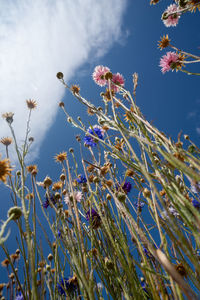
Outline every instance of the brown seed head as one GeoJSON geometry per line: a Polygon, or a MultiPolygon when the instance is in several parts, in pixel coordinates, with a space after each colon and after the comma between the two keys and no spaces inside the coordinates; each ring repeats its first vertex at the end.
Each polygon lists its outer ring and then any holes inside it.
{"type": "Polygon", "coordinates": [[[65,174],[63,172],[60,176],[60,180],[64,182],[65,180],[65,174]]]}
{"type": "Polygon", "coordinates": [[[58,72],[56,76],[57,76],[57,78],[61,80],[61,78],[62,80],[64,76],[62,72],[58,72]]]}
{"type": "Polygon", "coordinates": [[[45,187],[45,188],[51,186],[52,182],[51,178],[48,176],[46,176],[43,182],[43,183],[45,187]]]}
{"type": "Polygon", "coordinates": [[[25,199],[30,200],[32,200],[34,196],[33,193],[28,193],[25,198],[25,199]]]}
{"type": "Polygon", "coordinates": [[[6,137],[4,139],[3,137],[0,141],[1,143],[7,147],[11,144],[13,140],[11,139],[13,138],[6,137]]]}
{"type": "Polygon", "coordinates": [[[125,176],[132,177],[133,176],[135,172],[131,169],[127,169],[129,170],[126,170],[126,172],[125,176]]]}
{"type": "Polygon", "coordinates": [[[59,107],[64,107],[64,102],[62,101],[60,102],[59,103],[59,107]]]}
{"type": "Polygon", "coordinates": [[[1,293],[5,285],[5,283],[1,283],[0,286],[0,291],[1,293]]]}
{"type": "Polygon", "coordinates": [[[27,100],[26,99],[27,106],[30,110],[35,109],[37,106],[37,102],[35,100],[31,99],[27,100]]]}
{"type": "Polygon", "coordinates": [[[95,114],[94,110],[92,108],[88,107],[87,110],[88,115],[92,115],[91,116],[95,114]]]}
{"type": "Polygon", "coordinates": [[[1,263],[2,267],[8,267],[8,266],[10,263],[8,259],[4,259],[1,263]]]}
{"type": "Polygon", "coordinates": [[[51,261],[53,260],[53,255],[50,253],[48,256],[48,260],[51,261]]]}

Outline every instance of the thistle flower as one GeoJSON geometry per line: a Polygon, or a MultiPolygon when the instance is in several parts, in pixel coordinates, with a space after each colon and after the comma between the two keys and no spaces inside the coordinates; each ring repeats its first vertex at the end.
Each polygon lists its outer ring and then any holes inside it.
{"type": "Polygon", "coordinates": [[[10,173],[12,170],[11,166],[10,168],[10,163],[9,159],[3,159],[5,160],[0,160],[0,181],[4,182],[5,184],[7,180],[7,176],[11,176],[11,173],[10,173]]]}
{"type": "Polygon", "coordinates": [[[92,147],[96,146],[97,142],[96,143],[95,135],[100,139],[104,140],[104,135],[105,131],[102,129],[103,128],[97,125],[92,126],[94,127],[88,129],[88,132],[93,135],[94,135],[94,138],[90,136],[87,133],[85,137],[84,136],[84,141],[86,145],[92,147]]]}
{"type": "Polygon", "coordinates": [[[2,114],[2,116],[5,120],[6,118],[6,121],[10,124],[12,124],[13,120],[14,113],[10,112],[8,113],[7,113],[2,114]]]}
{"type": "Polygon", "coordinates": [[[175,26],[177,25],[180,17],[180,13],[176,12],[178,11],[178,6],[175,4],[171,4],[170,7],[169,5],[163,14],[162,17],[163,22],[166,27],[175,26]]]}
{"type": "Polygon", "coordinates": [[[27,106],[30,110],[35,109],[37,106],[37,102],[35,100],[31,99],[27,100],[26,99],[27,106]]]}
{"type": "Polygon", "coordinates": [[[4,146],[8,147],[12,142],[13,141],[12,138],[6,137],[4,139],[3,137],[0,141],[4,146]]]}
{"type": "Polygon", "coordinates": [[[99,215],[95,209],[92,208],[88,210],[86,214],[86,217],[87,221],[90,221],[93,229],[97,229],[101,224],[101,219],[99,215]]]}
{"type": "Polygon", "coordinates": [[[107,80],[105,78],[105,74],[111,71],[110,70],[108,67],[107,67],[100,65],[98,66],[96,66],[94,71],[92,75],[93,79],[97,85],[98,84],[100,86],[105,86],[107,84],[107,80]]]}
{"type": "Polygon", "coordinates": [[[163,74],[171,70],[173,70],[177,68],[179,64],[178,65],[179,61],[179,57],[177,53],[175,52],[167,52],[167,54],[163,56],[162,57],[160,61],[160,67],[162,68],[161,70],[163,74]]]}

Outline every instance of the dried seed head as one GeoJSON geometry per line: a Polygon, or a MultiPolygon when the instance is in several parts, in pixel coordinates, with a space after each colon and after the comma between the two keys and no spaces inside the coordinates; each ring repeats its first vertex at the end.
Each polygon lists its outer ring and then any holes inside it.
{"type": "Polygon", "coordinates": [[[131,169],[127,169],[129,170],[126,170],[125,176],[132,177],[133,176],[135,172],[131,169]]]}
{"type": "Polygon", "coordinates": [[[1,263],[2,267],[8,267],[8,266],[10,263],[8,259],[4,259],[1,263]]]}
{"type": "Polygon", "coordinates": [[[61,181],[57,181],[59,182],[55,182],[52,187],[52,190],[55,191],[60,190],[63,186],[63,182],[61,181]]]}
{"type": "Polygon", "coordinates": [[[110,194],[107,194],[106,197],[106,198],[109,202],[112,198],[110,194]]]}
{"type": "Polygon", "coordinates": [[[30,173],[31,173],[35,170],[37,170],[37,165],[30,165],[26,167],[27,171],[30,173]]]}
{"type": "Polygon", "coordinates": [[[26,100],[27,106],[30,110],[35,109],[37,106],[37,102],[35,100],[29,99],[30,100],[26,100]]]}
{"type": "Polygon", "coordinates": [[[52,182],[51,178],[48,176],[46,176],[43,182],[43,183],[45,187],[45,188],[51,186],[52,182]]]}
{"type": "Polygon", "coordinates": [[[143,196],[146,198],[150,197],[151,193],[147,188],[144,188],[143,192],[143,196]]]}
{"type": "Polygon", "coordinates": [[[58,72],[56,76],[57,76],[57,78],[61,80],[61,78],[62,80],[64,76],[62,72],[58,72]]]}
{"type": "Polygon", "coordinates": [[[51,261],[53,260],[53,255],[50,253],[48,256],[48,260],[51,261]]]}
{"type": "Polygon", "coordinates": [[[3,137],[0,141],[4,146],[8,147],[12,142],[13,141],[12,138],[6,137],[4,139],[3,137]]]}
{"type": "Polygon", "coordinates": [[[64,107],[64,102],[62,101],[60,102],[59,103],[59,107],[64,107]]]}
{"type": "Polygon", "coordinates": [[[5,160],[0,160],[0,181],[4,182],[5,184],[7,180],[7,176],[11,176],[12,167],[11,169],[10,164],[10,163],[9,159],[3,159],[5,160]]]}
{"type": "Polygon", "coordinates": [[[120,202],[124,202],[126,198],[126,194],[122,192],[118,192],[117,194],[117,198],[120,202]]]}
{"type": "Polygon", "coordinates": [[[22,213],[22,211],[20,207],[16,206],[12,207],[9,209],[7,215],[9,219],[11,217],[12,220],[17,220],[21,217],[22,213]]]}
{"type": "Polygon", "coordinates": [[[65,180],[65,174],[63,172],[60,176],[60,179],[63,183],[65,180]]]}

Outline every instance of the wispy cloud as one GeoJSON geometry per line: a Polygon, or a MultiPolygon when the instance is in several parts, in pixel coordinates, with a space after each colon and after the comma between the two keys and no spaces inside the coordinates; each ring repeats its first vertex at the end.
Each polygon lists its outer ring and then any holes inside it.
{"type": "MultiPolygon", "coordinates": [[[[8,0],[0,3],[0,114],[11,111],[14,112],[14,126],[18,140],[23,142],[24,136],[24,130],[26,123],[27,109],[25,103],[26,99],[35,99],[38,103],[38,109],[34,112],[31,123],[31,134],[35,139],[33,151],[35,157],[38,154],[39,148],[47,130],[51,125],[56,115],[58,99],[62,99],[64,93],[64,89],[61,84],[57,81],[55,75],[61,69],[64,73],[67,81],[81,65],[86,62],[92,53],[96,56],[100,56],[104,54],[115,41],[119,40],[121,32],[121,24],[126,1],[124,0],[103,0],[99,1],[89,0],[75,0],[71,1],[61,0],[8,0]]],[[[7,123],[0,117],[0,137],[10,136],[7,123]]],[[[0,145],[0,152],[2,152],[2,145],[0,145]]]]}

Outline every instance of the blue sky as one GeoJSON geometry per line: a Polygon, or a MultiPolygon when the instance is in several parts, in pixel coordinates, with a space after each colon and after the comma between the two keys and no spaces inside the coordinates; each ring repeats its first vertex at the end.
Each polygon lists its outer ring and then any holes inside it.
{"type": "MultiPolygon", "coordinates": [[[[67,111],[75,118],[79,115],[88,127],[89,118],[85,109],[69,92],[65,90],[56,77],[58,70],[63,72],[68,84],[79,84],[84,97],[94,102],[97,106],[101,105],[100,94],[103,90],[94,83],[91,76],[96,65],[104,65],[109,67],[114,73],[119,72],[126,78],[125,88],[132,90],[132,74],[136,71],[139,75],[139,82],[137,92],[137,104],[148,120],[169,136],[175,139],[181,130],[186,134],[198,145],[200,136],[200,109],[199,76],[189,76],[180,72],[169,72],[164,75],[160,72],[159,61],[161,56],[165,54],[166,50],[160,51],[157,47],[157,42],[163,34],[168,34],[174,45],[186,51],[199,55],[200,51],[199,11],[195,14],[188,13],[182,16],[177,27],[173,28],[166,28],[160,18],[165,8],[173,1],[163,1],[155,6],[150,6],[149,1],[133,0],[111,0],[109,6],[106,0],[102,2],[85,0],[83,7],[80,1],[74,1],[70,8],[66,1],[60,1],[61,7],[54,11],[49,1],[44,1],[44,5],[40,7],[40,1],[17,1],[15,6],[11,0],[7,2],[12,13],[7,12],[9,8],[0,3],[2,24],[0,32],[0,62],[1,66],[0,75],[0,113],[12,110],[15,114],[16,129],[20,142],[23,138],[23,130],[25,122],[25,99],[34,98],[38,103],[38,109],[34,111],[31,126],[35,142],[31,156],[34,160],[28,162],[37,164],[39,169],[38,180],[43,180],[45,176],[49,175],[56,181],[60,170],[53,157],[58,153],[73,147],[78,156],[79,147],[74,136],[80,132],[68,124],[62,111],[58,106],[59,101],[64,101],[67,111]],[[94,18],[90,11],[92,1],[94,18]],[[66,9],[68,14],[62,13],[66,9]]],[[[2,208],[0,218],[4,220],[8,209],[12,204],[6,189],[0,184],[2,208]]],[[[5,122],[0,120],[0,138],[9,135],[5,122]]],[[[199,65],[189,66],[199,73],[199,65]]],[[[13,239],[9,239],[8,244],[11,248],[13,239]]],[[[1,146],[0,152],[5,155],[1,146]]]]}

